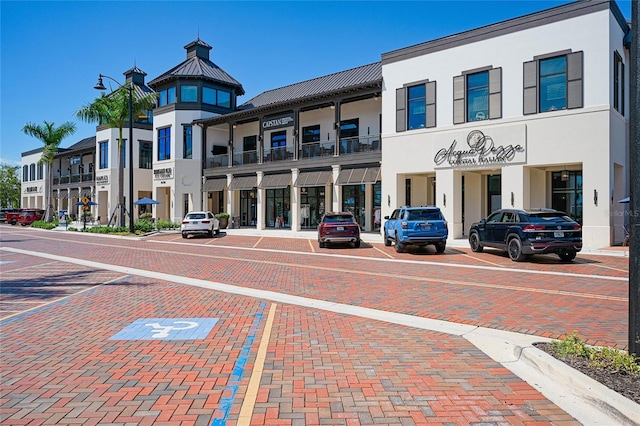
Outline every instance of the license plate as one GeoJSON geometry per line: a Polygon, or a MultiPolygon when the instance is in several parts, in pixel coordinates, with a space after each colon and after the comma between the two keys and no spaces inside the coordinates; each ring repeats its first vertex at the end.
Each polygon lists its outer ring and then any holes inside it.
{"type": "Polygon", "coordinates": [[[336,229],[339,231],[344,231],[344,227],[342,226],[338,226],[336,229]]]}
{"type": "Polygon", "coordinates": [[[424,230],[426,230],[431,228],[431,224],[425,223],[421,224],[420,223],[420,228],[424,230]]]}
{"type": "Polygon", "coordinates": [[[564,236],[564,232],[562,231],[554,231],[554,237],[557,238],[563,238],[564,236]]]}

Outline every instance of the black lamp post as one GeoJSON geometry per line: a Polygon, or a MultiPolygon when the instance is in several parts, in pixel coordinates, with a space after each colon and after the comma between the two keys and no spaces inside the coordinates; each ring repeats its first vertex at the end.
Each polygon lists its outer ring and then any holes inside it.
{"type": "MultiPolygon", "coordinates": [[[[129,93],[129,169],[129,220],[130,218],[129,229],[130,233],[135,233],[133,210],[134,209],[133,198],[133,187],[134,181],[133,174],[133,85],[132,83],[127,86],[129,93]]],[[[99,78],[97,83],[94,87],[95,89],[104,91],[106,88],[102,82],[102,78],[107,78],[113,81],[121,87],[123,87],[123,85],[113,78],[105,75],[99,74],[99,78]]],[[[122,213],[120,217],[123,217],[122,213]]]]}

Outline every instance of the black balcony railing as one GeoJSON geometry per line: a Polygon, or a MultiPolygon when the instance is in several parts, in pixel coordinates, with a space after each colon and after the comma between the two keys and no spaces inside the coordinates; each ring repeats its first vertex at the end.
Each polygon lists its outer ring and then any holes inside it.
{"type": "Polygon", "coordinates": [[[294,155],[293,151],[291,147],[280,147],[278,148],[265,149],[264,162],[279,161],[288,160],[292,160],[294,155]]]}
{"type": "Polygon", "coordinates": [[[328,141],[308,143],[303,143],[300,149],[299,154],[299,158],[303,159],[310,158],[329,156],[333,156],[335,153],[335,144],[333,140],[328,141]]]}
{"type": "MultiPolygon", "coordinates": [[[[302,160],[312,158],[340,155],[352,155],[373,152],[381,150],[381,138],[379,134],[363,136],[342,138],[338,141],[336,153],[336,144],[335,140],[331,139],[324,141],[308,143],[301,143],[298,152],[298,159],[302,160]]],[[[270,148],[265,145],[261,163],[267,163],[277,161],[290,161],[294,160],[294,148],[290,146],[275,148],[270,148]]],[[[237,166],[260,163],[260,158],[259,151],[255,150],[234,152],[232,158],[232,165],[237,166]]],[[[220,154],[207,158],[206,168],[229,167],[229,154],[220,154]]]]}

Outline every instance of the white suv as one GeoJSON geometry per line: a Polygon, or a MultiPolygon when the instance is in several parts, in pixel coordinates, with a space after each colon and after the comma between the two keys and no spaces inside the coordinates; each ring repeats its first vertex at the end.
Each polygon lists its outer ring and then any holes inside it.
{"type": "Polygon", "coordinates": [[[219,221],[210,211],[194,211],[186,214],[181,225],[182,238],[187,238],[189,234],[206,234],[209,238],[220,233],[219,221]]]}

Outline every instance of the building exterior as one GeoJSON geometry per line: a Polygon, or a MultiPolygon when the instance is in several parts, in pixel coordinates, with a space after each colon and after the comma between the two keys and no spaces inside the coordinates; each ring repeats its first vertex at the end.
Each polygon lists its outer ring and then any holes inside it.
{"type": "Polygon", "coordinates": [[[499,207],[537,208],[542,207],[564,210],[582,223],[584,245],[591,247],[607,246],[623,239],[624,209],[618,200],[628,195],[628,75],[629,49],[628,40],[629,26],[614,2],[596,0],[587,2],[578,2],[382,54],[383,85],[382,130],[385,141],[382,152],[382,179],[383,215],[388,215],[399,205],[437,204],[449,220],[450,238],[464,238],[472,224],[499,207]]]}
{"type": "Polygon", "coordinates": [[[199,120],[236,111],[237,97],[245,94],[241,84],[209,59],[212,47],[198,39],[185,46],[187,55],[186,60],[149,82],[149,86],[159,94],[158,107],[154,109],[153,138],[153,155],[151,183],[149,196],[161,203],[154,206],[154,217],[167,219],[179,223],[188,211],[202,209],[202,166],[205,156],[203,134],[193,122],[199,120]]]}
{"type": "MultiPolygon", "coordinates": [[[[157,92],[159,105],[145,116],[134,119],[134,198],[149,197],[161,202],[153,207],[153,217],[179,222],[187,211],[202,209],[231,214],[233,226],[298,230],[315,229],[322,212],[351,210],[364,231],[378,232],[386,216],[401,205],[438,205],[449,221],[449,238],[466,238],[471,225],[499,207],[548,207],[566,211],[582,224],[585,246],[596,247],[622,242],[626,206],[616,201],[628,195],[629,42],[630,28],[614,1],[594,0],[577,2],[382,54],[382,61],[266,91],[239,105],[238,98],[246,93],[240,83],[210,60],[211,47],[199,38],[185,46],[187,59],[145,85],[145,73],[135,67],[124,74],[139,94],[157,92]]],[[[116,210],[118,181],[118,130],[98,126],[96,135],[60,152],[54,166],[54,193],[56,209],[69,209],[80,196],[89,194],[103,223],[116,210]]],[[[23,153],[23,205],[44,206],[46,172],[37,168],[38,150],[23,153]]],[[[135,218],[145,209],[136,207],[135,218]]],[[[125,149],[125,168],[130,165],[125,149]]],[[[129,184],[125,173],[125,195],[129,184]]]]}
{"type": "Polygon", "coordinates": [[[369,231],[379,228],[381,139],[380,130],[381,89],[382,84],[380,63],[375,63],[265,92],[239,106],[236,112],[196,121],[203,134],[203,209],[229,212],[234,218],[233,225],[259,228],[315,229],[324,211],[352,211],[362,228],[369,231]]]}

